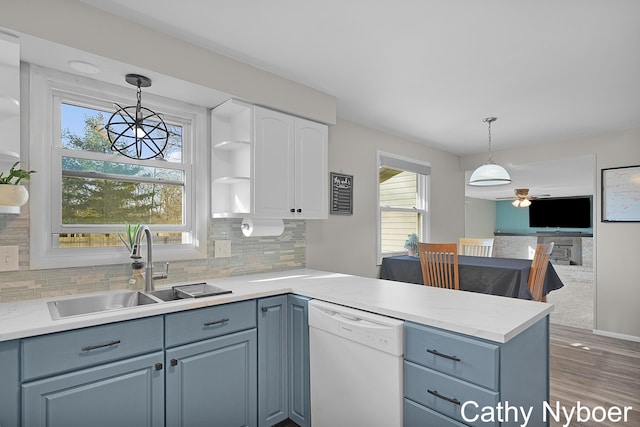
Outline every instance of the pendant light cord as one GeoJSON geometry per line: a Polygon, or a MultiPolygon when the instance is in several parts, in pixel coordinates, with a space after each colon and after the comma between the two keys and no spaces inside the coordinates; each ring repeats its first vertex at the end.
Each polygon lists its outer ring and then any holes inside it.
{"type": "Polygon", "coordinates": [[[494,163],[492,159],[491,142],[492,142],[491,137],[491,123],[498,119],[495,117],[488,117],[483,120],[483,121],[487,123],[488,123],[488,163],[494,163]]]}

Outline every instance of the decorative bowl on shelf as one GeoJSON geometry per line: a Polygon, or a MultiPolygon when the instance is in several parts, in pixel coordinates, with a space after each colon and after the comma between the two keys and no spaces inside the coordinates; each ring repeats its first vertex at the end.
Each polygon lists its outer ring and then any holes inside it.
{"type": "Polygon", "coordinates": [[[0,206],[14,206],[18,207],[23,205],[27,202],[29,198],[29,194],[27,189],[24,185],[4,184],[0,184],[0,206]]]}

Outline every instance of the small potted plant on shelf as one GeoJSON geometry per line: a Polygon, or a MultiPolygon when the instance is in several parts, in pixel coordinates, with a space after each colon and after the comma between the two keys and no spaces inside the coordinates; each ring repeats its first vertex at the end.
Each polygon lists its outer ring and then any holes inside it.
{"type": "Polygon", "coordinates": [[[15,162],[6,176],[4,172],[0,172],[0,206],[21,206],[25,204],[29,197],[28,191],[24,185],[20,184],[21,180],[29,181],[32,174],[36,172],[32,170],[28,171],[23,169],[15,169],[19,162],[15,162]]]}
{"type": "Polygon", "coordinates": [[[418,249],[418,243],[419,239],[416,233],[412,233],[408,235],[408,238],[405,242],[404,247],[408,250],[408,254],[411,256],[415,256],[416,252],[418,249]]]}

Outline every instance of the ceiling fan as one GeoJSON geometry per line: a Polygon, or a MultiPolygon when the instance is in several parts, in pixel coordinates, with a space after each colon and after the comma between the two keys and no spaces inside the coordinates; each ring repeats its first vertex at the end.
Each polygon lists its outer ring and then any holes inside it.
{"type": "Polygon", "coordinates": [[[531,200],[542,197],[550,197],[550,194],[543,194],[535,196],[529,195],[529,189],[523,188],[518,189],[514,189],[515,194],[515,198],[511,197],[503,197],[497,199],[514,199],[512,203],[513,207],[527,207],[531,205],[531,200]]]}

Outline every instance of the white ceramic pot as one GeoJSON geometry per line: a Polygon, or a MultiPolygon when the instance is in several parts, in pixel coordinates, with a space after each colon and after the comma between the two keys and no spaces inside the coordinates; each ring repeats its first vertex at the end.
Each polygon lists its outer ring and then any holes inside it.
{"type": "Polygon", "coordinates": [[[22,185],[4,184],[0,184],[0,206],[16,206],[18,207],[24,205],[28,201],[29,195],[28,191],[26,187],[22,185]]]}

